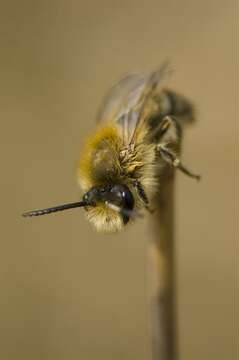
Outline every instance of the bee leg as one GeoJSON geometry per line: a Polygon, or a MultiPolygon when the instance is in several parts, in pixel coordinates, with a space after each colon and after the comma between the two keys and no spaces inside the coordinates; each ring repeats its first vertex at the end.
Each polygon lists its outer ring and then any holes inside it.
{"type": "Polygon", "coordinates": [[[182,164],[180,159],[169,149],[164,145],[163,144],[159,144],[158,146],[157,144],[157,149],[164,160],[172,166],[179,169],[181,171],[185,174],[189,176],[198,180],[200,180],[201,176],[193,173],[182,164]]]}
{"type": "Polygon", "coordinates": [[[136,189],[138,194],[143,201],[145,205],[148,205],[149,203],[149,201],[144,189],[143,186],[139,180],[134,180],[133,185],[136,189]]]}
{"type": "Polygon", "coordinates": [[[159,125],[158,129],[156,129],[157,131],[157,136],[161,138],[168,130],[172,124],[172,121],[170,117],[169,116],[165,116],[159,125]]]}
{"type": "Polygon", "coordinates": [[[154,208],[153,210],[149,205],[149,201],[143,186],[140,181],[136,180],[133,182],[133,186],[135,187],[138,194],[143,201],[144,202],[144,206],[148,212],[152,213],[154,212],[154,208]]]}
{"type": "Polygon", "coordinates": [[[152,132],[151,135],[152,140],[157,142],[163,143],[161,142],[168,143],[179,143],[182,136],[182,130],[180,125],[177,120],[174,116],[165,116],[158,124],[152,132]]]}

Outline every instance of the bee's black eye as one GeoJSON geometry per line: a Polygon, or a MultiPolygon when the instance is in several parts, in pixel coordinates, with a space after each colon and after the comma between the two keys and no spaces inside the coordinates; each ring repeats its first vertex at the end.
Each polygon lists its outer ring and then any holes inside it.
{"type": "MultiPolygon", "coordinates": [[[[114,204],[120,206],[122,209],[127,210],[133,210],[134,206],[134,198],[131,192],[127,186],[121,185],[114,185],[111,190],[111,191],[114,195],[114,204]]],[[[122,212],[122,215],[124,223],[125,224],[129,221],[129,217],[122,212]]]]}
{"type": "Polygon", "coordinates": [[[122,192],[122,196],[124,204],[127,209],[132,210],[134,206],[134,199],[132,194],[130,190],[126,187],[125,188],[122,192]]]}

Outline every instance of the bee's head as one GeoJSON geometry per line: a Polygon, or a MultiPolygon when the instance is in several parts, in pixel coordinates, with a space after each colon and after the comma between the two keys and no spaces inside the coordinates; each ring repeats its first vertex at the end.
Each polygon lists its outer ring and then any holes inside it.
{"type": "Polygon", "coordinates": [[[86,211],[90,207],[95,207],[98,205],[102,204],[111,209],[119,213],[122,217],[124,224],[127,224],[131,215],[132,211],[134,207],[134,198],[131,192],[127,186],[117,184],[119,185],[108,185],[92,187],[88,192],[83,195],[83,201],[86,205],[86,211]]]}
{"type": "Polygon", "coordinates": [[[82,201],[56,206],[49,208],[31,211],[23,214],[24,217],[29,217],[43,215],[74,208],[83,207],[88,211],[89,219],[94,222],[98,230],[111,231],[115,231],[120,229],[120,224],[124,225],[128,223],[129,219],[135,215],[134,208],[134,198],[128,187],[124,185],[106,185],[93,187],[84,195],[82,201]]]}

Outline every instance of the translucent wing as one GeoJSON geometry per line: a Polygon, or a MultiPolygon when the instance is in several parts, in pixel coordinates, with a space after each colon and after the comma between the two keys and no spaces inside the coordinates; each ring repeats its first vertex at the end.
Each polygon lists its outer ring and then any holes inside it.
{"type": "Polygon", "coordinates": [[[135,142],[139,131],[144,122],[147,117],[150,110],[148,105],[153,96],[158,92],[160,87],[167,77],[170,72],[169,66],[165,63],[156,71],[146,75],[138,74],[132,74],[128,75],[122,79],[114,86],[110,90],[105,98],[98,114],[97,121],[106,121],[113,120],[118,124],[122,134],[123,141],[126,146],[131,143],[135,142]]]}

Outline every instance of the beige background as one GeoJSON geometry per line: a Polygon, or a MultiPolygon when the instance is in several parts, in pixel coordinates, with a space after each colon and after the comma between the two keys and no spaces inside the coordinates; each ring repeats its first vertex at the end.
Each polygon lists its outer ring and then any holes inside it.
{"type": "Polygon", "coordinates": [[[175,70],[169,85],[193,99],[198,109],[198,122],[185,133],[183,158],[188,165],[203,174],[203,181],[199,184],[177,173],[176,221],[179,348],[181,360],[237,360],[239,355],[238,342],[238,208],[238,62],[239,58],[238,29],[238,1],[93,1],[88,5],[82,1],[15,1],[1,2],[0,20],[1,52],[0,56],[1,168],[0,333],[0,358],[6,360],[52,360],[99,359],[140,360],[151,359],[148,299],[148,250],[151,231],[147,217],[120,235],[105,236],[96,234],[85,220],[83,211],[79,210],[30,220],[22,219],[19,215],[25,210],[79,199],[81,195],[75,180],[76,165],[84,139],[94,126],[95,114],[103,95],[110,85],[124,73],[133,70],[152,70],[168,57],[175,70]]]}

